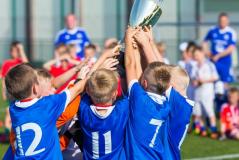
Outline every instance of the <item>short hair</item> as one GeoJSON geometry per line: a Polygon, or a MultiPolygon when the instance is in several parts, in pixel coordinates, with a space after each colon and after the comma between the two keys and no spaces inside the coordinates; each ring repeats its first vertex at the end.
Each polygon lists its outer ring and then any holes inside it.
{"type": "Polygon", "coordinates": [[[96,50],[96,45],[95,45],[91,43],[86,46],[85,47],[85,51],[87,49],[91,49],[96,50]]]}
{"type": "Polygon", "coordinates": [[[176,87],[182,91],[185,91],[186,92],[190,82],[190,79],[187,72],[182,68],[178,66],[174,66],[176,67],[172,67],[171,70],[171,82],[172,82],[176,85],[178,86],[176,87]]]}
{"type": "Polygon", "coordinates": [[[165,92],[169,85],[171,76],[169,71],[165,65],[159,66],[153,64],[149,64],[146,68],[143,74],[143,78],[147,81],[148,85],[147,90],[148,91],[158,94],[162,95],[165,92]]]}
{"type": "Polygon", "coordinates": [[[228,17],[228,14],[225,12],[221,12],[218,17],[220,19],[223,17],[228,17]]]}
{"type": "Polygon", "coordinates": [[[152,68],[156,67],[160,67],[166,65],[164,62],[156,61],[155,62],[151,62],[148,66],[152,68]]]}
{"type": "Polygon", "coordinates": [[[18,65],[10,70],[6,76],[5,83],[8,94],[10,94],[10,96],[17,100],[21,100],[29,97],[32,93],[32,88],[34,84],[38,84],[38,81],[36,72],[29,64],[26,63],[18,65]]]}
{"type": "Polygon", "coordinates": [[[42,68],[38,68],[37,70],[36,68],[37,74],[38,76],[43,78],[50,79],[52,78],[52,76],[47,70],[42,68]]]}
{"type": "Polygon", "coordinates": [[[14,49],[12,48],[18,47],[16,46],[22,43],[19,41],[12,41],[12,43],[10,45],[10,52],[14,49]]]}
{"type": "Polygon", "coordinates": [[[196,51],[203,51],[203,48],[200,46],[196,46],[198,45],[194,46],[193,53],[192,51],[193,55],[196,51]]]}
{"type": "Polygon", "coordinates": [[[116,74],[113,73],[115,72],[105,69],[98,69],[100,70],[96,70],[91,76],[87,83],[87,89],[88,93],[92,100],[94,104],[103,104],[107,103],[111,100],[113,93],[117,90],[118,84],[118,82],[116,74]]]}
{"type": "Polygon", "coordinates": [[[228,95],[235,93],[239,94],[237,93],[239,93],[238,88],[234,87],[231,87],[228,91],[228,95]]]}
{"type": "Polygon", "coordinates": [[[74,44],[69,44],[67,45],[68,49],[76,48],[76,45],[74,44]]]}
{"type": "Polygon", "coordinates": [[[191,41],[189,41],[186,48],[186,52],[190,52],[189,51],[192,47],[193,49],[197,46],[195,42],[191,41]]]}

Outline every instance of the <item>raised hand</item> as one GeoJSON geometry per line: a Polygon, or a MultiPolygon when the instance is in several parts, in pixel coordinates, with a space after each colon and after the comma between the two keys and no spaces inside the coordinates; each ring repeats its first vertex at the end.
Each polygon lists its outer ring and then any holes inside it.
{"type": "Polygon", "coordinates": [[[114,71],[114,70],[118,69],[116,67],[116,65],[120,63],[119,62],[117,59],[112,58],[108,58],[101,66],[101,68],[103,68],[114,71]]]}

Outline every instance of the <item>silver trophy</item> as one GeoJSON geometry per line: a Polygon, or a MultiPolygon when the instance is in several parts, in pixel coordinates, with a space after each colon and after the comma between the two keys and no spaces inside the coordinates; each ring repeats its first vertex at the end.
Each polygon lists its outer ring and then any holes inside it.
{"type": "MultiPolygon", "coordinates": [[[[134,3],[131,10],[129,21],[129,25],[133,27],[141,26],[141,27],[145,26],[149,26],[151,25],[152,27],[156,24],[162,13],[162,10],[160,6],[162,0],[134,0],[134,3]]],[[[125,44],[121,41],[118,42],[123,46],[120,49],[120,51],[124,52],[125,50],[125,44]]]]}
{"type": "Polygon", "coordinates": [[[142,26],[149,26],[149,25],[153,26],[156,24],[162,13],[162,8],[161,10],[160,3],[163,1],[161,0],[135,0],[130,14],[129,25],[133,27],[142,26]]]}

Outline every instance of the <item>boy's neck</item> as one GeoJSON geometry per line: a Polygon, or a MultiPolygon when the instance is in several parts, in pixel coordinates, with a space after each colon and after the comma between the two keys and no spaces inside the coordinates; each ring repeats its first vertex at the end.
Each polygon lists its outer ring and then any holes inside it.
{"type": "Polygon", "coordinates": [[[105,107],[105,109],[100,108],[102,109],[97,109],[96,107],[96,111],[102,116],[106,114],[108,110],[108,106],[109,107],[113,105],[113,102],[112,101],[102,104],[93,104],[97,107],[105,107]]]}

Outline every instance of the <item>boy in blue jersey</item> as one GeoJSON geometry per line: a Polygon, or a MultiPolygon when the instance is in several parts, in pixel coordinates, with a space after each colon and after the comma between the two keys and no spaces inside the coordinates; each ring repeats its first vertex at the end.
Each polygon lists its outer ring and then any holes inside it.
{"type": "Polygon", "coordinates": [[[150,56],[146,56],[147,63],[151,63],[154,56],[152,48],[148,40],[140,28],[134,29],[129,27],[126,32],[125,40],[126,46],[125,59],[125,63],[128,87],[129,91],[130,114],[129,119],[126,130],[126,145],[125,143],[127,158],[134,160],[149,159],[151,160],[156,159],[167,159],[167,156],[165,154],[164,144],[164,140],[167,140],[167,136],[166,129],[167,129],[166,122],[168,118],[169,111],[169,107],[165,97],[161,95],[165,92],[168,87],[170,79],[170,74],[166,67],[149,66],[146,68],[142,76],[141,83],[139,83],[138,79],[140,75],[140,69],[137,67],[141,67],[140,61],[136,61],[136,57],[140,56],[137,48],[140,47],[147,52],[144,54],[150,54],[150,56]],[[138,44],[145,44],[135,47],[133,46],[135,39],[138,44]]]}
{"type": "Polygon", "coordinates": [[[39,92],[40,94],[39,84],[36,71],[30,66],[26,64],[21,64],[10,70],[6,77],[6,88],[8,92],[15,100],[15,101],[11,103],[10,109],[10,113],[12,122],[12,127],[16,136],[16,151],[13,159],[43,159],[47,160],[58,159],[62,159],[62,156],[60,148],[58,135],[56,127],[56,122],[58,118],[65,109],[69,102],[73,100],[77,95],[83,91],[85,86],[86,80],[83,80],[79,82],[73,87],[67,90],[60,94],[40,98],[39,92]]]}
{"type": "Polygon", "coordinates": [[[170,108],[170,112],[168,122],[168,136],[169,148],[165,148],[165,151],[170,158],[168,156],[168,159],[178,160],[181,159],[180,152],[180,148],[182,144],[182,143],[185,138],[190,121],[191,116],[193,107],[194,106],[194,102],[188,99],[186,94],[189,83],[189,77],[186,71],[183,69],[177,66],[171,66],[170,68],[169,66],[171,77],[171,84],[172,86],[167,89],[166,94],[167,97],[169,102],[170,108]]]}
{"type": "Polygon", "coordinates": [[[86,86],[87,94],[83,96],[80,106],[78,116],[83,133],[84,137],[83,154],[83,159],[88,160],[88,159],[117,160],[122,160],[126,159],[125,154],[124,147],[123,149],[126,124],[129,114],[129,107],[128,100],[125,96],[121,99],[116,100],[117,96],[117,91],[118,85],[117,75],[112,71],[105,69],[99,69],[94,72],[88,81],[86,86]]]}

